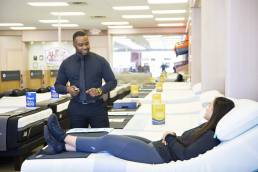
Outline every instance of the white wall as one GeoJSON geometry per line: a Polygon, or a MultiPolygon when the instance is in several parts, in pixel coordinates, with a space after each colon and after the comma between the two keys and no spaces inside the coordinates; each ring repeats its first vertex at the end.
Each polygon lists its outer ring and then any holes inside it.
{"type": "Polygon", "coordinates": [[[199,8],[191,8],[192,12],[191,28],[191,42],[190,46],[191,50],[191,84],[193,85],[197,83],[201,82],[201,32],[201,9],[199,8]]]}
{"type": "Polygon", "coordinates": [[[25,51],[25,44],[20,40],[22,40],[21,36],[0,36],[0,70],[22,70],[20,71],[26,70],[27,66],[27,61],[26,57],[23,52],[25,51]]]}
{"type": "Polygon", "coordinates": [[[228,9],[229,17],[229,44],[227,72],[226,89],[226,95],[232,97],[243,98],[247,98],[251,99],[258,100],[258,9],[258,0],[229,0],[230,8],[228,9]]]}
{"type": "Polygon", "coordinates": [[[205,92],[205,90],[216,89],[223,93],[225,88],[225,78],[227,47],[227,2],[224,0],[203,0],[201,6],[202,6],[201,17],[202,22],[201,23],[202,36],[201,37],[201,68],[201,74],[202,88],[205,92]]]}

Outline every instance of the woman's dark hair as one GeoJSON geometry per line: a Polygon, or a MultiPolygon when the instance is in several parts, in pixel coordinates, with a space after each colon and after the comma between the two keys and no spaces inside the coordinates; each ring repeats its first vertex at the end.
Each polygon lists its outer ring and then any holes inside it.
{"type": "Polygon", "coordinates": [[[88,34],[86,32],[82,31],[78,31],[74,33],[73,36],[73,41],[75,41],[76,37],[82,36],[86,36],[88,34]]]}
{"type": "Polygon", "coordinates": [[[215,129],[217,125],[221,118],[227,114],[230,110],[234,108],[234,106],[235,106],[233,101],[224,97],[218,97],[214,100],[213,105],[213,111],[210,120],[206,123],[194,133],[192,138],[188,144],[188,145],[192,143],[209,130],[211,130],[215,131],[215,129]]]}

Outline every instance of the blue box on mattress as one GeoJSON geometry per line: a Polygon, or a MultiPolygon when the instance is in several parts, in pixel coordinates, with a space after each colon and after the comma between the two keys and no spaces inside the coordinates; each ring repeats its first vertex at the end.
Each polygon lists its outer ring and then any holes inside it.
{"type": "Polygon", "coordinates": [[[26,92],[26,107],[36,107],[36,92],[26,92]]]}
{"type": "Polygon", "coordinates": [[[113,108],[116,109],[137,109],[138,105],[138,103],[136,102],[114,102],[113,104],[113,108]]]}
{"type": "Polygon", "coordinates": [[[54,86],[52,86],[50,90],[51,92],[51,98],[56,99],[54,98],[59,98],[59,95],[56,91],[54,86]]]}

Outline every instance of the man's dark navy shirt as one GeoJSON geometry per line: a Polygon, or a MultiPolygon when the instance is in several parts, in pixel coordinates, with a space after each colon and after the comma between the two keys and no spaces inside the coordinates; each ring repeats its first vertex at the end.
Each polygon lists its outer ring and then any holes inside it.
{"type": "MultiPolygon", "coordinates": [[[[74,85],[79,88],[80,84],[80,74],[81,58],[85,58],[85,82],[86,90],[92,88],[101,88],[104,94],[110,91],[116,87],[117,83],[117,81],[108,62],[107,63],[106,59],[94,53],[90,52],[85,56],[83,56],[77,53],[69,57],[63,61],[59,69],[57,78],[55,84],[56,91],[61,94],[67,94],[67,90],[66,85],[69,80],[71,86],[74,85]],[[105,83],[102,87],[102,79],[104,79],[105,83]]],[[[75,96],[72,100],[79,102],[79,96],[75,96]]],[[[87,100],[91,99],[95,99],[88,95],[87,100]]]]}

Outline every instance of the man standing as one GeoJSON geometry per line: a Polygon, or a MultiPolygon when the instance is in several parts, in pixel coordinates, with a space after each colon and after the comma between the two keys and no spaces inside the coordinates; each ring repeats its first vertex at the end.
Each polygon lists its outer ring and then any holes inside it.
{"type": "Polygon", "coordinates": [[[92,128],[109,127],[109,122],[107,113],[107,109],[104,104],[101,95],[106,93],[110,91],[116,87],[117,82],[109,64],[104,58],[94,53],[90,52],[90,46],[87,34],[82,31],[78,31],[73,34],[73,45],[76,49],[76,53],[64,60],[61,65],[59,69],[57,78],[55,84],[56,91],[61,94],[65,94],[69,93],[72,97],[68,108],[68,112],[70,117],[71,128],[86,128],[90,125],[92,128]],[[102,80],[104,78],[105,83],[102,87],[102,80]],[[67,81],[71,82],[69,86],[67,86],[67,81]]]}

